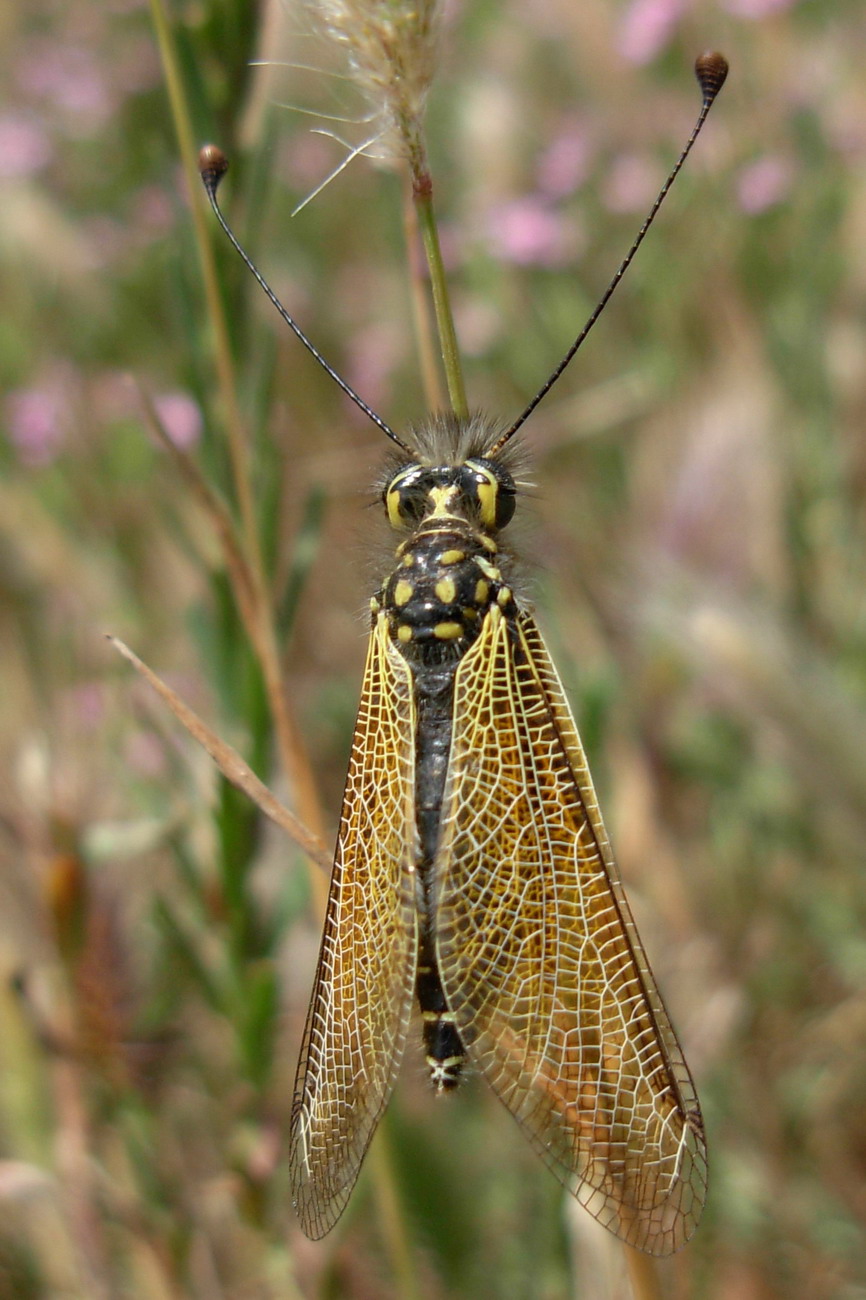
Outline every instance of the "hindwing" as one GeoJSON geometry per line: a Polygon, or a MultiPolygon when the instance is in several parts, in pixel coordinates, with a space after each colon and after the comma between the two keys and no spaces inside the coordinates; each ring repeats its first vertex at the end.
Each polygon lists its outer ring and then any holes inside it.
{"type": "Polygon", "coordinates": [[[414,887],[415,827],[414,808],[415,714],[410,670],[390,640],[384,615],[379,616],[371,635],[345,793],[322,942],[298,1068],[292,1116],[290,1162],[293,1199],[305,1233],[316,1240],[329,1231],[345,1208],[365,1153],[394,1084],[405,1045],[412,1004],[417,961],[418,927],[414,887]]]}
{"type": "Polygon", "coordinates": [[[467,1051],[557,1177],[598,1220],[623,1239],[648,1253],[669,1254],[687,1240],[698,1223],[706,1192],[706,1157],[700,1113],[693,1084],[636,931],[605,832],[581,743],[554,667],[531,617],[506,615],[494,606],[456,672],[452,740],[435,882],[438,966],[445,994],[467,1051]]]}

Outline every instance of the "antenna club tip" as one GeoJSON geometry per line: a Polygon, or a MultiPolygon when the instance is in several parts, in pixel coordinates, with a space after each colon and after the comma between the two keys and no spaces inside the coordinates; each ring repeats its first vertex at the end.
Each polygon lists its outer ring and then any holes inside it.
{"type": "Polygon", "coordinates": [[[701,88],[705,101],[712,103],[724,84],[729,70],[729,65],[725,56],[718,52],[707,51],[697,58],[695,65],[695,73],[701,88]]]}
{"type": "Polygon", "coordinates": [[[200,174],[205,187],[214,194],[220,182],[228,169],[229,165],[227,157],[219,147],[213,144],[207,144],[201,148],[198,157],[198,164],[200,174]]]}

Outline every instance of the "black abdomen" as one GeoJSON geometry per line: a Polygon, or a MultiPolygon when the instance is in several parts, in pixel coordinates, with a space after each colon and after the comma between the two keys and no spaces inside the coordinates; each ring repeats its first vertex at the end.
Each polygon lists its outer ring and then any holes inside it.
{"type": "Polygon", "coordinates": [[[389,616],[391,635],[412,668],[417,712],[415,806],[419,846],[417,866],[418,902],[421,924],[416,991],[423,1021],[425,1056],[436,1092],[453,1091],[459,1084],[466,1053],[441,983],[435,956],[435,916],[432,881],[439,840],[443,797],[451,745],[454,676],[461,659],[478,634],[486,611],[501,585],[495,563],[495,547],[456,520],[420,531],[400,555],[400,562],[380,594],[389,616]]]}
{"type": "Polygon", "coordinates": [[[451,1091],[459,1085],[465,1057],[465,1050],[453,1019],[453,1014],[448,1008],[434,958],[426,951],[427,945],[422,942],[416,984],[416,991],[422,1015],[425,1056],[434,1088],[438,1092],[451,1091]]]}

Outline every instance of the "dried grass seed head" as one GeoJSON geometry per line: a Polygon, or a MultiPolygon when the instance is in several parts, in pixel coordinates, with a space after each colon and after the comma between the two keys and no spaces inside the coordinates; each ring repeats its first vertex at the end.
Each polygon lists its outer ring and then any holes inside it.
{"type": "Polygon", "coordinates": [[[406,157],[415,175],[424,167],[422,123],[426,98],[436,69],[441,0],[309,0],[309,9],[320,29],[343,48],[347,56],[350,73],[382,122],[380,145],[386,158],[390,155],[406,157]]]}

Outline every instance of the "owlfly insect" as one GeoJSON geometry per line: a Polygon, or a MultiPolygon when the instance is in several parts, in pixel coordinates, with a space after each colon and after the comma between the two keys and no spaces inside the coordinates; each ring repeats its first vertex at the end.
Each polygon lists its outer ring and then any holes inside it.
{"type": "Polygon", "coordinates": [[[507,429],[483,417],[434,416],[404,436],[396,434],[328,364],[276,298],[225,222],[215,194],[228,162],[214,145],[201,150],[201,172],[216,218],[285,321],[346,394],[393,443],[396,451],[380,492],[387,517],[400,539],[390,570],[371,602],[369,646],[342,810],[322,943],[300,1057],[291,1123],[291,1179],[295,1206],[306,1235],[320,1239],[342,1214],[396,1079],[417,1001],[432,1084],[439,1093],[456,1088],[467,1063],[484,1076],[553,1173],[597,1220],[628,1243],[651,1254],[670,1254],[688,1239],[698,1223],[706,1193],[706,1148],[695,1088],[642,947],[621,884],[572,713],[534,617],[514,590],[511,558],[499,539],[515,512],[520,485],[515,435],[569,364],[627,269],[706,119],[728,70],[722,56],[708,53],[695,64],[704,102],[691,136],[598,307],[549,379],[507,429]]]}

